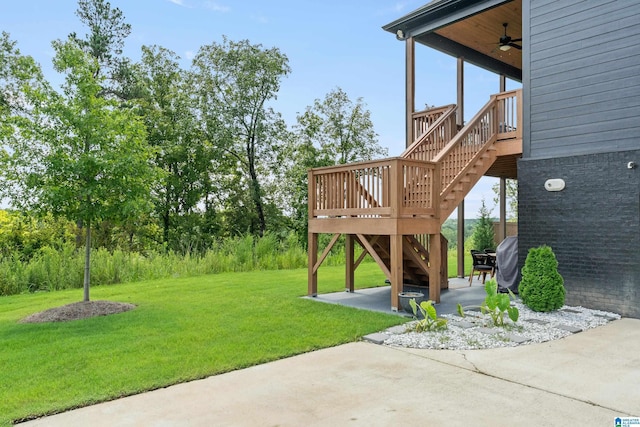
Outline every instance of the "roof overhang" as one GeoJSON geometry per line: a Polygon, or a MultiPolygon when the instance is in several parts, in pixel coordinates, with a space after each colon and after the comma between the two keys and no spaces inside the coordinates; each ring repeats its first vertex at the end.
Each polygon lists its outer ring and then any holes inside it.
{"type": "Polygon", "coordinates": [[[412,37],[415,41],[455,57],[463,57],[468,62],[493,72],[504,75],[518,81],[522,81],[522,51],[514,48],[506,52],[498,49],[499,42],[504,30],[503,23],[509,23],[508,34],[514,38],[520,38],[522,34],[522,10],[521,0],[436,0],[384,26],[383,29],[396,35],[400,29],[404,38],[412,37]]]}

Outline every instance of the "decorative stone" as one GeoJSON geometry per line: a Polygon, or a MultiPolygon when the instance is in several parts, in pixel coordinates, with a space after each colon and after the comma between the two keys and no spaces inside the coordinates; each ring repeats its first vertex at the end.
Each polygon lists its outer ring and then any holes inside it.
{"type": "Polygon", "coordinates": [[[364,340],[375,344],[383,344],[385,340],[391,337],[387,334],[383,333],[373,333],[363,337],[364,340]]]}
{"type": "Polygon", "coordinates": [[[549,322],[543,320],[537,319],[525,319],[525,321],[531,323],[535,324],[544,325],[548,324],[549,322]]]}
{"type": "Polygon", "coordinates": [[[511,341],[515,343],[520,344],[530,341],[530,338],[529,338],[514,334],[507,334],[507,338],[511,341]]]}
{"type": "Polygon", "coordinates": [[[398,334],[403,333],[406,331],[407,327],[404,325],[398,325],[389,328],[385,331],[391,334],[398,334]]]}
{"type": "Polygon", "coordinates": [[[567,331],[571,333],[577,333],[582,332],[582,329],[570,325],[560,324],[561,325],[557,325],[556,328],[559,329],[567,331]]]}
{"type": "Polygon", "coordinates": [[[492,328],[480,327],[482,328],[478,328],[478,331],[485,334],[490,335],[494,335],[499,333],[500,331],[496,328],[492,328]]]}
{"type": "Polygon", "coordinates": [[[451,321],[450,324],[451,325],[459,327],[463,329],[470,329],[477,325],[475,325],[472,323],[466,321],[458,320],[453,320],[455,321],[451,321]]]}

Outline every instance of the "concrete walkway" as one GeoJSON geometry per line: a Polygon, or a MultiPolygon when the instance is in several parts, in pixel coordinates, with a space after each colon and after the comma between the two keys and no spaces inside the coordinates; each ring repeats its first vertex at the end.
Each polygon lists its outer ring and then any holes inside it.
{"type": "Polygon", "coordinates": [[[640,416],[640,319],[621,319],[601,327],[547,343],[489,350],[449,351],[398,349],[362,342],[353,343],[309,353],[233,372],[88,407],[25,423],[26,426],[366,426],[412,425],[423,426],[614,426],[615,417],[640,416]]]}

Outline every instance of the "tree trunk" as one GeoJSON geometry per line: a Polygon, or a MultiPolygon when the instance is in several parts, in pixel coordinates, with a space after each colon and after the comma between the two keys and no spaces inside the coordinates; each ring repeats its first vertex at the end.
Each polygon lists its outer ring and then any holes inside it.
{"type": "Polygon", "coordinates": [[[83,301],[87,302],[90,301],[89,295],[90,281],[90,264],[91,242],[91,225],[90,221],[86,221],[86,226],[85,252],[84,277],[83,285],[84,291],[84,297],[83,301]]]}
{"type": "Polygon", "coordinates": [[[260,186],[256,172],[253,164],[250,164],[251,186],[252,197],[255,205],[256,211],[258,215],[259,225],[259,234],[261,238],[263,236],[266,230],[266,222],[262,203],[260,186]]]}
{"type": "Polygon", "coordinates": [[[252,137],[247,144],[247,157],[249,166],[251,193],[258,217],[259,225],[259,236],[263,237],[266,230],[266,223],[262,201],[260,185],[255,167],[255,145],[252,137]]]}

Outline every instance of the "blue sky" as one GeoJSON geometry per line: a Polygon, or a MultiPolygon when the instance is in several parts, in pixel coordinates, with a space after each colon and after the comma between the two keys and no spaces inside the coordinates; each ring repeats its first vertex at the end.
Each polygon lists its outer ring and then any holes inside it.
{"type": "MultiPolygon", "coordinates": [[[[292,73],[284,79],[277,101],[273,106],[291,126],[295,123],[295,115],[336,87],[341,87],[353,101],[361,97],[370,111],[380,144],[387,147],[391,156],[398,156],[404,148],[404,43],[397,41],[394,35],[382,30],[382,26],[422,6],[427,0],[197,0],[110,0],[111,5],[121,9],[132,30],[125,47],[125,54],[134,60],[140,59],[140,46],[156,44],[172,50],[182,58],[184,68],[188,68],[191,59],[201,46],[222,40],[223,35],[233,40],[247,39],[265,47],[278,47],[288,58],[292,73]]],[[[73,0],[3,0],[0,18],[0,31],[7,31],[23,53],[33,56],[42,66],[46,76],[53,82],[62,81],[51,68],[52,54],[51,41],[64,38],[73,31],[82,36],[87,32],[76,16],[77,2],[73,0]]],[[[423,46],[416,45],[416,100],[418,110],[426,103],[437,106],[456,102],[456,60],[423,46]]],[[[469,118],[488,101],[489,95],[498,91],[498,76],[468,64],[465,68],[465,113],[469,118]]],[[[496,179],[483,178],[466,200],[465,217],[476,218],[483,196],[489,208],[493,206],[493,193],[490,188],[496,179]]],[[[516,88],[512,83],[507,89],[516,88]]],[[[497,216],[497,207],[492,214],[497,216]]]]}

